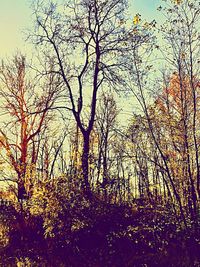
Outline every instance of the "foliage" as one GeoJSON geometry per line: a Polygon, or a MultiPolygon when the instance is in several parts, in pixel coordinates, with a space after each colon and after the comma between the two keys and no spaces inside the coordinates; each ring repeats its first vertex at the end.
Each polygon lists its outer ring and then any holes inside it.
{"type": "Polygon", "coordinates": [[[139,13],[130,19],[127,15],[127,0],[95,0],[65,1],[61,3],[33,1],[32,7],[35,19],[35,27],[30,37],[38,49],[38,65],[30,67],[23,55],[17,54],[12,61],[2,62],[0,69],[1,122],[0,133],[0,168],[2,185],[5,185],[0,194],[0,260],[3,266],[72,266],[76,267],[161,266],[199,266],[200,232],[200,163],[199,46],[199,1],[191,0],[163,0],[164,4],[157,9],[164,14],[166,21],[160,25],[154,20],[147,23],[139,13]],[[126,101],[132,101],[133,111],[128,122],[118,103],[123,92],[126,96],[126,101]],[[140,109],[130,97],[130,93],[136,99],[140,109]],[[162,61],[164,69],[160,70],[162,61]]]}
{"type": "MultiPolygon", "coordinates": [[[[7,266],[43,266],[106,266],[125,266],[128,264],[134,264],[134,266],[140,266],[146,264],[149,266],[160,266],[159,264],[171,266],[175,264],[181,265],[185,260],[187,264],[198,264],[199,260],[199,256],[197,252],[199,248],[199,241],[198,237],[199,229],[194,232],[192,230],[186,231],[181,230],[179,223],[175,215],[171,211],[171,207],[165,208],[161,205],[155,203],[151,205],[146,202],[135,202],[133,207],[123,204],[119,205],[107,203],[95,197],[89,202],[84,198],[79,196],[79,201],[75,201],[72,196],[68,196],[69,205],[63,203],[62,205],[64,212],[60,210],[56,212],[52,205],[52,216],[48,204],[53,205],[51,201],[47,202],[42,212],[32,215],[28,211],[29,209],[33,211],[33,203],[25,208],[23,214],[24,225],[18,226],[16,224],[21,216],[21,211],[10,210],[10,214],[15,213],[16,218],[11,217],[7,220],[14,228],[9,232],[10,240],[5,248],[1,249],[0,258],[2,262],[7,266]]],[[[77,191],[68,189],[70,193],[78,195],[77,191]]],[[[4,216],[9,213],[4,211],[4,216]]],[[[41,195],[37,196],[42,200],[41,195]]],[[[62,194],[57,192],[57,196],[62,194]]],[[[49,193],[52,194],[51,188],[49,193]]]]}
{"type": "Polygon", "coordinates": [[[83,194],[80,190],[70,187],[67,181],[66,177],[58,177],[55,182],[41,182],[35,186],[32,197],[29,201],[28,206],[30,207],[30,211],[31,215],[36,216],[41,216],[43,219],[43,225],[45,233],[45,237],[61,237],[63,233],[67,237],[71,232],[84,226],[88,222],[82,213],[86,210],[84,209],[88,209],[90,205],[89,201],[85,198],[83,194]]]}

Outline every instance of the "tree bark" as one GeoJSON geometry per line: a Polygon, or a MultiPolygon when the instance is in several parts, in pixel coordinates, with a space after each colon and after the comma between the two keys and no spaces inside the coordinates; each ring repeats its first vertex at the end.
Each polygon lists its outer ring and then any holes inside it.
{"type": "Polygon", "coordinates": [[[89,152],[90,146],[89,141],[90,137],[90,133],[86,132],[87,133],[83,134],[83,143],[82,160],[82,171],[83,181],[82,186],[84,191],[89,198],[91,195],[91,190],[89,180],[89,152]]]}

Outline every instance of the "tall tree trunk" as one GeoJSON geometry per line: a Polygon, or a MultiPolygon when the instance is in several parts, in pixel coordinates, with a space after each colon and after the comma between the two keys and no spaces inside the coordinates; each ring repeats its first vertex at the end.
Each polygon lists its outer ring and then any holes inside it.
{"type": "Polygon", "coordinates": [[[82,168],[83,182],[82,187],[83,185],[83,189],[88,197],[92,196],[91,195],[91,190],[89,180],[89,156],[90,142],[89,144],[90,137],[90,133],[87,132],[83,134],[83,143],[82,160],[82,168]]]}
{"type": "Polygon", "coordinates": [[[22,145],[21,158],[20,156],[19,163],[20,167],[18,173],[18,200],[26,199],[27,198],[27,194],[25,184],[26,169],[27,153],[27,142],[26,140],[24,141],[23,139],[22,145]]]}
{"type": "Polygon", "coordinates": [[[25,186],[25,183],[23,175],[19,174],[18,177],[19,175],[18,180],[18,188],[17,195],[18,201],[28,198],[27,197],[25,186]]]}

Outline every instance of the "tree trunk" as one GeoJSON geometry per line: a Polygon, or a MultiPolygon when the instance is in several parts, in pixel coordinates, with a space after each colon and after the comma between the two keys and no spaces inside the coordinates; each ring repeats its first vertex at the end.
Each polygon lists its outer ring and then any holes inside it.
{"type": "Polygon", "coordinates": [[[87,196],[91,197],[91,190],[89,180],[89,149],[90,145],[89,143],[90,135],[89,133],[85,133],[83,136],[83,144],[82,161],[82,167],[83,183],[82,182],[83,189],[87,196]]]}
{"type": "Polygon", "coordinates": [[[25,185],[23,177],[19,176],[21,177],[18,179],[18,188],[17,195],[18,201],[22,200],[27,198],[27,194],[26,192],[25,185]]]}

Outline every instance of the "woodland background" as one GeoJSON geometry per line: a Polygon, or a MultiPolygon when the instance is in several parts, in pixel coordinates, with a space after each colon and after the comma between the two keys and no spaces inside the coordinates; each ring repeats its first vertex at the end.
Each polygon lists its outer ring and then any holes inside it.
{"type": "Polygon", "coordinates": [[[18,51],[15,56],[2,62],[0,68],[0,95],[1,99],[0,154],[1,205],[0,214],[0,266],[200,266],[200,211],[199,207],[200,187],[200,85],[199,75],[200,55],[200,37],[199,32],[200,2],[193,0],[165,0],[157,10],[163,18],[163,22],[158,24],[155,20],[148,22],[139,14],[129,14],[128,2],[124,0],[80,0],[54,3],[47,1],[33,1],[32,5],[34,29],[29,30],[26,34],[28,42],[34,45],[35,56],[31,58],[18,51]],[[130,105],[133,111],[128,116],[124,111],[124,107],[130,105]]]}

